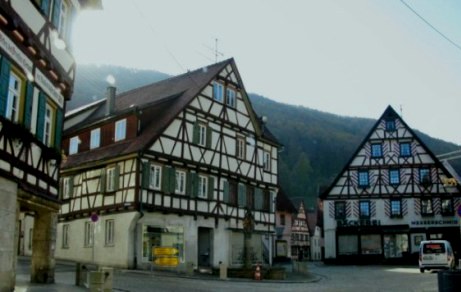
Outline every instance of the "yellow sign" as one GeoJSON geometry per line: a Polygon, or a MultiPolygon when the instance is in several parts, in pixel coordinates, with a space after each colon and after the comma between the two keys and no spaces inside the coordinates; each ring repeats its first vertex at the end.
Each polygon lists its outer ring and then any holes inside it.
{"type": "Polygon", "coordinates": [[[153,251],[154,256],[173,256],[179,254],[179,250],[173,247],[155,247],[154,246],[153,251]]]}
{"type": "Polygon", "coordinates": [[[169,266],[174,267],[178,265],[179,263],[179,258],[177,257],[159,257],[154,260],[154,264],[161,266],[169,266]]]}

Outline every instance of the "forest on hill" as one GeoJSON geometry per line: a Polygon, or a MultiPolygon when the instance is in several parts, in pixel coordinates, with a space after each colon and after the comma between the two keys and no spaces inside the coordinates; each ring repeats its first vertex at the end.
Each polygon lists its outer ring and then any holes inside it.
{"type": "MultiPolygon", "coordinates": [[[[249,93],[250,100],[257,115],[268,117],[267,127],[277,138],[284,147],[280,153],[279,168],[279,181],[286,194],[292,198],[305,198],[308,209],[315,206],[319,191],[326,187],[337,175],[342,169],[370,130],[377,120],[364,118],[340,116],[304,107],[280,103],[254,93],[249,93]]],[[[77,72],[74,94],[71,101],[67,103],[67,111],[105,97],[106,88],[108,84],[106,76],[113,75],[118,93],[158,81],[169,77],[169,75],[156,71],[131,69],[114,66],[79,65],[77,72]]],[[[436,155],[460,149],[458,145],[438,139],[433,138],[421,132],[415,130],[416,134],[436,155]]],[[[461,160],[450,162],[456,170],[461,174],[461,160]]]]}

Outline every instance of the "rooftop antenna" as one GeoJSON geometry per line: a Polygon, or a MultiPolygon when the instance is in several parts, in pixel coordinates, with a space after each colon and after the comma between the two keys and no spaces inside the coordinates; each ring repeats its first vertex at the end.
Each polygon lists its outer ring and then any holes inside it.
{"type": "Polygon", "coordinates": [[[218,61],[218,56],[224,56],[223,53],[221,53],[218,49],[218,40],[219,42],[218,38],[215,38],[215,52],[214,50],[215,56],[215,63],[219,62],[218,61]]]}
{"type": "Polygon", "coordinates": [[[400,115],[403,119],[403,107],[400,103],[400,115]]]}

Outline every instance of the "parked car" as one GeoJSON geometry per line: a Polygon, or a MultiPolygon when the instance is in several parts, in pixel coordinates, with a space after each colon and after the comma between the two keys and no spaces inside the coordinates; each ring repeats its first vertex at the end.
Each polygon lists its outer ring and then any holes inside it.
{"type": "Polygon", "coordinates": [[[425,270],[438,269],[455,269],[455,257],[450,242],[445,240],[430,240],[428,241],[423,241],[420,243],[419,254],[419,264],[420,272],[424,273],[425,270]]]}

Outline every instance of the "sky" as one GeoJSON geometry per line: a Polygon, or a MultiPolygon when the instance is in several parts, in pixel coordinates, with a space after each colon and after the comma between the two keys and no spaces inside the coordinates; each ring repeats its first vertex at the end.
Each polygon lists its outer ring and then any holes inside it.
{"type": "Polygon", "coordinates": [[[103,0],[103,11],[82,11],[74,26],[72,46],[77,64],[108,64],[141,69],[150,69],[173,75],[181,74],[213,63],[217,61],[234,57],[247,92],[262,95],[276,101],[310,108],[339,115],[378,119],[389,104],[399,112],[408,125],[431,136],[461,145],[461,0],[351,0],[347,1],[335,0],[167,0],[103,0]]]}

